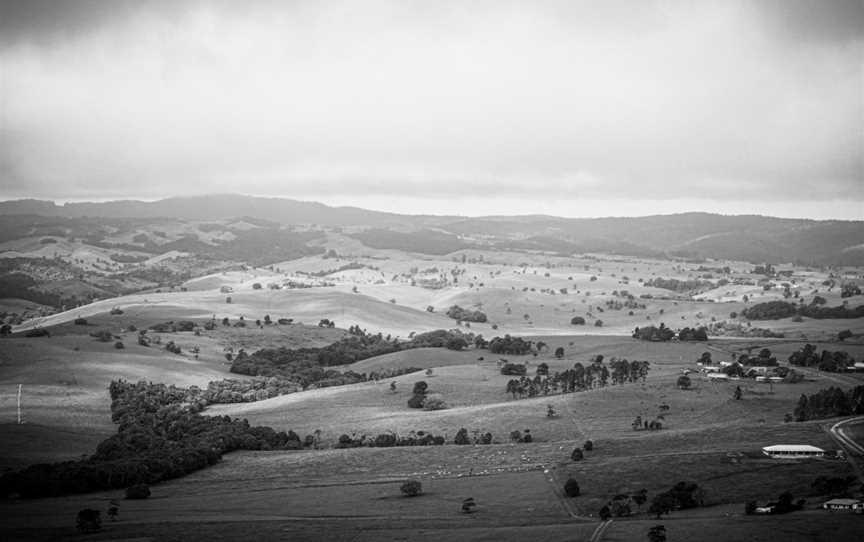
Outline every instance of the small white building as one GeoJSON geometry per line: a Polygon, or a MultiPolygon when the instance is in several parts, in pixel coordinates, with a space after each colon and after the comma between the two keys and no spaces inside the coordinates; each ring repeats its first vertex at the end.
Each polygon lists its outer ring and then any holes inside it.
{"type": "Polygon", "coordinates": [[[726,374],[721,372],[713,372],[707,374],[708,379],[712,381],[728,381],[730,377],[726,374]]]}
{"type": "Polygon", "coordinates": [[[823,504],[823,509],[834,511],[851,511],[859,513],[864,512],[864,503],[856,499],[840,498],[827,501],[823,504]]]}
{"type": "Polygon", "coordinates": [[[796,444],[792,445],[774,445],[761,448],[763,453],[768,456],[774,458],[788,458],[790,459],[801,458],[824,457],[825,453],[824,449],[809,445],[801,445],[796,444]]]}

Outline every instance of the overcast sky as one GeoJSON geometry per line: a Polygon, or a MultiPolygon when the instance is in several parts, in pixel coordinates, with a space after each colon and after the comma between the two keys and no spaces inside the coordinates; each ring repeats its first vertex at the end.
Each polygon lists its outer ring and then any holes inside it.
{"type": "Polygon", "coordinates": [[[0,199],[27,197],[64,200],[147,198],[219,192],[280,196],[394,211],[477,215],[543,213],[569,216],[640,215],[697,210],[822,218],[864,219],[864,4],[859,0],[508,2],[389,1],[299,2],[265,1],[3,0],[0,4],[0,199]]]}

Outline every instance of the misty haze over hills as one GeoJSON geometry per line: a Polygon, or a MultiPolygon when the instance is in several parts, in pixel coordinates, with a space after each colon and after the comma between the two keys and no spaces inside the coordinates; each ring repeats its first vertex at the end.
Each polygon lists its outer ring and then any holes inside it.
{"type": "Polygon", "coordinates": [[[235,195],[211,195],[191,197],[175,197],[149,202],[128,200],[97,203],[85,202],[57,205],[50,201],[32,199],[0,202],[0,216],[36,215],[46,217],[131,219],[166,218],[186,220],[220,220],[241,217],[252,217],[285,225],[313,225],[352,228],[350,234],[372,248],[391,248],[431,254],[444,254],[465,248],[491,248],[509,250],[542,251],[562,254],[602,252],[639,256],[661,256],[742,260],[756,262],[793,262],[811,265],[864,265],[864,221],[790,219],[748,215],[728,216],[705,213],[688,213],[642,217],[566,218],[538,215],[469,217],[453,216],[407,215],[366,210],[354,207],[333,207],[314,202],[235,195]]]}

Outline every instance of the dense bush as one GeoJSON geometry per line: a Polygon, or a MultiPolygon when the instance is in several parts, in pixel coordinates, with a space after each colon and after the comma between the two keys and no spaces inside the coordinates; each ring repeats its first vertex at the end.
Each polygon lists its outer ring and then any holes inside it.
{"type": "Polygon", "coordinates": [[[483,323],[487,321],[487,317],[486,314],[480,311],[474,311],[467,309],[465,309],[457,305],[452,305],[447,311],[447,316],[453,319],[462,321],[483,323]]]}
{"type": "Polygon", "coordinates": [[[814,346],[808,343],[798,351],[792,353],[788,359],[789,363],[796,366],[815,367],[822,371],[831,372],[844,372],[850,367],[854,365],[854,360],[846,351],[833,351],[823,350],[820,356],[818,355],[814,346]]]}
{"type": "Polygon", "coordinates": [[[532,343],[519,337],[512,337],[508,334],[503,337],[494,337],[489,343],[488,348],[491,353],[499,354],[520,355],[527,354],[531,349],[532,343]]]}
{"type": "Polygon", "coordinates": [[[400,488],[401,493],[405,496],[410,497],[418,496],[422,494],[422,485],[420,481],[414,480],[410,480],[403,483],[400,488]]]}
{"type": "Polygon", "coordinates": [[[571,498],[576,497],[580,495],[580,489],[579,485],[577,481],[571,477],[565,482],[564,487],[564,491],[567,497],[571,498]]]}
{"type": "Polygon", "coordinates": [[[686,327],[679,331],[678,337],[680,341],[708,341],[708,330],[704,325],[697,328],[692,328],[686,327]]]}
{"type": "Polygon", "coordinates": [[[641,340],[656,342],[663,342],[672,340],[675,336],[675,332],[669,328],[666,327],[664,323],[660,323],[659,327],[652,326],[636,327],[631,337],[641,340]]]}
{"type": "Polygon", "coordinates": [[[523,376],[527,374],[527,367],[523,364],[509,363],[505,363],[500,370],[501,375],[508,375],[523,376]]]}
{"type": "Polygon", "coordinates": [[[649,508],[649,513],[655,514],[659,518],[661,514],[668,513],[674,510],[698,507],[704,505],[704,492],[696,483],[683,481],[678,483],[669,490],[659,494],[654,498],[649,508]]]}
{"type": "Polygon", "coordinates": [[[101,511],[94,509],[87,508],[79,511],[76,517],[76,528],[79,532],[84,533],[97,532],[101,530],[101,511]]]}
{"type": "Polygon", "coordinates": [[[757,304],[743,310],[741,315],[750,320],[773,320],[785,318],[793,316],[798,312],[795,304],[783,301],[772,301],[757,304]]]}
{"type": "Polygon", "coordinates": [[[864,385],[860,385],[845,392],[839,387],[829,387],[809,396],[802,394],[794,411],[795,421],[802,421],[835,417],[840,416],[859,415],[864,414],[864,385]]]}
{"type": "Polygon", "coordinates": [[[290,439],[288,435],[268,427],[252,427],[246,421],[217,416],[213,417],[199,415],[204,403],[199,400],[201,391],[196,388],[187,389],[143,382],[135,384],[114,380],[110,386],[112,420],[118,425],[118,432],[99,444],[94,454],[80,461],[33,465],[20,471],[4,474],[0,479],[0,496],[16,493],[25,498],[43,497],[129,487],[138,484],[151,484],[178,477],[213,464],[221,459],[222,454],[239,449],[259,450],[284,448],[290,439]]]}
{"type": "Polygon", "coordinates": [[[125,494],[125,499],[130,499],[137,500],[146,499],[150,497],[151,493],[149,486],[145,484],[137,484],[127,488],[125,494]]]}
{"type": "Polygon", "coordinates": [[[711,288],[714,286],[712,282],[700,280],[681,280],[672,278],[666,279],[657,277],[644,282],[645,286],[665,289],[677,292],[688,292],[706,288],[711,288]]]}

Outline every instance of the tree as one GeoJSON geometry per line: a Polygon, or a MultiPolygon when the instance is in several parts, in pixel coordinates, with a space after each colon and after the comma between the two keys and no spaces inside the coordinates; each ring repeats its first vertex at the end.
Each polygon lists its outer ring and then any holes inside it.
{"type": "Polygon", "coordinates": [[[689,389],[692,383],[690,377],[687,375],[681,375],[677,380],[677,387],[680,389],[689,389]]]}
{"type": "Polygon", "coordinates": [[[667,514],[672,511],[676,503],[674,497],[667,492],[656,495],[649,507],[648,512],[655,515],[658,520],[662,514],[667,514]]]}
{"type": "Polygon", "coordinates": [[[667,539],[665,526],[661,525],[657,525],[650,528],[648,534],[648,538],[649,542],[666,542],[667,539]]]}
{"type": "Polygon", "coordinates": [[[735,400],[740,400],[742,397],[742,391],[740,387],[741,386],[736,386],[736,388],[734,392],[733,397],[735,400]]]}
{"type": "Polygon", "coordinates": [[[258,290],[262,289],[262,287],[261,283],[255,282],[257,283],[253,283],[252,287],[254,290],[258,290]]]}
{"type": "Polygon", "coordinates": [[[413,497],[418,496],[422,494],[422,485],[420,481],[414,480],[408,480],[401,485],[400,490],[403,495],[407,497],[413,497]]]}
{"type": "Polygon", "coordinates": [[[842,342],[846,339],[851,338],[853,335],[851,331],[852,330],[847,329],[843,330],[838,333],[838,340],[842,342]]]}
{"type": "Polygon", "coordinates": [[[595,327],[602,327],[603,325],[603,321],[599,319],[595,321],[595,327]]]}
{"type": "Polygon", "coordinates": [[[571,456],[571,460],[575,461],[579,461],[583,460],[584,456],[583,451],[581,448],[577,447],[572,451],[571,456]]]}
{"type": "Polygon", "coordinates": [[[93,509],[86,508],[79,511],[76,518],[76,527],[79,532],[83,533],[96,532],[101,530],[101,511],[93,509]]]}
{"type": "Polygon", "coordinates": [[[539,376],[548,376],[549,372],[549,366],[546,362],[542,362],[537,366],[536,370],[536,374],[539,376]]]}
{"type": "Polygon", "coordinates": [[[148,485],[144,484],[137,484],[127,488],[125,493],[126,499],[135,500],[147,499],[151,494],[151,492],[148,485]]]}
{"type": "Polygon", "coordinates": [[[585,325],[586,323],[585,317],[577,316],[571,319],[571,325],[585,325]]]}
{"type": "Polygon", "coordinates": [[[563,358],[565,352],[563,347],[557,347],[554,354],[557,359],[559,359],[563,358]]]}
{"type": "Polygon", "coordinates": [[[466,445],[471,444],[470,440],[468,436],[468,431],[464,428],[460,428],[459,430],[454,438],[454,444],[459,445],[466,445]]]}
{"type": "Polygon", "coordinates": [[[574,478],[570,477],[564,484],[564,491],[567,496],[571,498],[576,497],[580,495],[580,488],[578,482],[574,478]]]}
{"type": "Polygon", "coordinates": [[[593,442],[590,440],[588,440],[584,443],[583,448],[586,451],[592,451],[593,449],[593,442]]]}
{"type": "Polygon", "coordinates": [[[112,521],[116,521],[117,518],[119,513],[119,507],[115,505],[113,505],[108,508],[107,513],[107,514],[112,521]]]}
{"type": "Polygon", "coordinates": [[[610,519],[611,517],[611,512],[609,506],[605,505],[600,509],[599,514],[599,516],[601,520],[602,521],[606,521],[610,519]]]}

